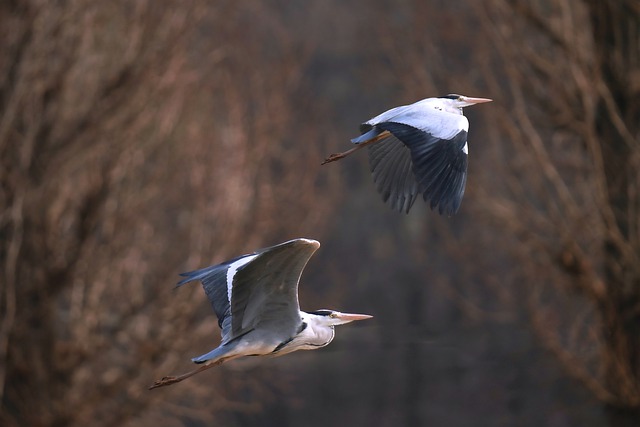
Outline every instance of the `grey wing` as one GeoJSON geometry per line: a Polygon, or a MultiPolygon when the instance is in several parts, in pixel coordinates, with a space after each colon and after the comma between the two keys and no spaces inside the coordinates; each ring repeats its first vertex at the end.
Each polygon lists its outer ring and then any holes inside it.
{"type": "Polygon", "coordinates": [[[427,132],[405,124],[386,122],[376,125],[379,129],[387,130],[408,147],[411,154],[412,167],[413,173],[418,184],[418,191],[423,194],[424,200],[430,202],[431,209],[438,207],[439,214],[454,215],[460,206],[465,190],[468,159],[464,147],[466,146],[467,132],[462,130],[450,139],[443,139],[435,137],[427,132]]]}
{"type": "Polygon", "coordinates": [[[179,286],[197,280],[201,281],[204,290],[211,304],[218,319],[218,323],[222,334],[223,339],[230,332],[231,328],[229,286],[227,274],[231,265],[244,259],[248,259],[252,255],[244,255],[223,263],[198,270],[179,274],[185,278],[176,285],[179,286]]]}
{"type": "Polygon", "coordinates": [[[301,323],[298,295],[298,283],[304,268],[311,257],[320,245],[317,241],[305,239],[296,239],[257,252],[257,256],[250,262],[239,268],[233,279],[233,287],[231,303],[232,323],[231,335],[236,337],[258,328],[275,340],[281,342],[293,336],[299,328],[301,323]]]}
{"type": "Polygon", "coordinates": [[[389,201],[392,208],[400,212],[404,211],[408,213],[417,197],[418,191],[418,184],[413,174],[411,153],[408,147],[392,134],[386,138],[368,147],[370,168],[377,190],[382,196],[384,202],[389,201]]]}

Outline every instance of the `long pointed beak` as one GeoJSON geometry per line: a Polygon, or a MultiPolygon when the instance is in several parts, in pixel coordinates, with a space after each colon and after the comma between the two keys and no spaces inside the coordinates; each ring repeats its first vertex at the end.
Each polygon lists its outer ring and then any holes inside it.
{"type": "Polygon", "coordinates": [[[492,99],[484,98],[465,97],[464,100],[468,105],[480,104],[481,103],[491,102],[493,101],[492,99]]]}
{"type": "Polygon", "coordinates": [[[352,321],[365,320],[373,317],[374,316],[363,314],[356,314],[344,313],[340,313],[337,317],[338,319],[346,321],[352,321]]]}

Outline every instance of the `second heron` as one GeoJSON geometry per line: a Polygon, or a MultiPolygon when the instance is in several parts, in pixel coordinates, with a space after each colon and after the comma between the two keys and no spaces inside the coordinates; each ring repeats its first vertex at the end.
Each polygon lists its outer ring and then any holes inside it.
{"type": "Polygon", "coordinates": [[[463,107],[492,101],[491,99],[470,97],[454,94],[445,96],[424,99],[413,104],[393,108],[367,121],[360,126],[361,135],[351,140],[357,146],[345,152],[330,155],[322,164],[338,160],[365,146],[369,146],[369,159],[371,171],[378,190],[385,202],[389,201],[392,208],[399,211],[409,212],[419,193],[423,195],[424,201],[429,201],[431,209],[437,208],[440,214],[454,215],[460,207],[466,184],[468,148],[467,139],[469,124],[462,111],[463,107]]]}

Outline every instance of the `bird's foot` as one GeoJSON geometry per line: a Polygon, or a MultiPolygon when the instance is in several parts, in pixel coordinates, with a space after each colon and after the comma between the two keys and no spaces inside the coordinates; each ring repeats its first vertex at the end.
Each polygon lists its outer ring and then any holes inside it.
{"type": "Polygon", "coordinates": [[[342,159],[342,158],[346,157],[356,151],[361,149],[386,137],[390,135],[389,131],[384,131],[379,135],[367,141],[361,142],[351,149],[344,152],[332,154],[323,161],[321,165],[342,159]]]}
{"type": "Polygon", "coordinates": [[[339,160],[345,157],[346,157],[347,154],[345,153],[335,153],[330,155],[320,164],[322,165],[339,160]]]}
{"type": "Polygon", "coordinates": [[[159,387],[166,386],[179,382],[188,378],[198,373],[220,364],[229,358],[223,358],[213,362],[206,362],[198,368],[184,374],[177,376],[165,376],[160,380],[156,381],[153,385],[148,388],[151,390],[159,387]]]}
{"type": "Polygon", "coordinates": [[[166,376],[161,379],[156,381],[155,382],[155,383],[149,387],[149,390],[151,390],[159,387],[166,386],[179,382],[183,379],[178,377],[172,376],[166,376]]]}

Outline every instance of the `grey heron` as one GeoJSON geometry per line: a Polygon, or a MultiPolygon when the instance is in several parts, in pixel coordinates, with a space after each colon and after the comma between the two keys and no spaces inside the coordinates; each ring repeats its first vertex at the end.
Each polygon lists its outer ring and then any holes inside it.
{"type": "Polygon", "coordinates": [[[459,209],[466,185],[468,148],[467,139],[469,124],[462,111],[463,107],[492,101],[491,99],[470,97],[454,94],[444,96],[424,99],[409,105],[400,106],[387,111],[361,124],[360,129],[361,135],[351,140],[357,146],[345,152],[330,155],[322,164],[332,162],[343,158],[361,148],[368,146],[370,168],[378,191],[382,196],[384,202],[389,201],[392,208],[399,211],[409,212],[419,193],[423,195],[424,200],[430,202],[431,210],[437,207],[440,214],[454,215],[459,209]]]}
{"type": "Polygon", "coordinates": [[[212,351],[192,359],[196,364],[203,364],[200,368],[179,376],[169,376],[155,382],[149,389],[165,386],[179,382],[197,373],[232,359],[244,356],[279,356],[299,350],[314,350],[328,345],[334,338],[334,326],[373,317],[368,315],[343,313],[326,309],[309,312],[300,311],[298,299],[298,284],[303,270],[311,257],[321,244],[317,241],[299,238],[232,259],[221,264],[181,274],[185,279],[179,282],[177,287],[193,281],[200,281],[217,317],[222,334],[221,344],[212,351]]]}

